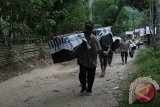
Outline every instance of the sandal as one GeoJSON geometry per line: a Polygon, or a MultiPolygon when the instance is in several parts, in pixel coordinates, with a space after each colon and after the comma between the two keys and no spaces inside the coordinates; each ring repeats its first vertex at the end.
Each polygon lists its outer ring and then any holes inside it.
{"type": "Polygon", "coordinates": [[[104,74],[101,74],[100,77],[104,77],[104,74]]]}

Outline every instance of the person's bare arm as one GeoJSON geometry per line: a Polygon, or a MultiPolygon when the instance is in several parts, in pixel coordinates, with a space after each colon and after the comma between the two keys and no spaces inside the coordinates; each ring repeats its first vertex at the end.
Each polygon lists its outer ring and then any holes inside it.
{"type": "Polygon", "coordinates": [[[107,53],[108,51],[108,54],[111,49],[111,45],[109,45],[107,53]]]}
{"type": "Polygon", "coordinates": [[[121,52],[122,48],[122,43],[120,41],[119,52],[121,52]]]}
{"type": "Polygon", "coordinates": [[[108,54],[111,49],[112,43],[113,43],[113,39],[114,38],[110,37],[110,44],[108,48],[108,54]]]}
{"type": "Polygon", "coordinates": [[[99,40],[95,38],[96,43],[97,47],[97,51],[98,53],[101,52],[102,49],[99,41],[97,41],[99,40]]]}

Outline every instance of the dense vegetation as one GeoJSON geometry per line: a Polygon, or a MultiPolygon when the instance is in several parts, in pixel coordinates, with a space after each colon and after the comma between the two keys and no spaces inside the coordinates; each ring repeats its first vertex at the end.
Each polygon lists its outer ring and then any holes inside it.
{"type": "Polygon", "coordinates": [[[77,30],[82,30],[84,22],[88,17],[88,10],[86,1],[82,0],[3,0],[1,1],[0,12],[0,31],[1,35],[0,39],[7,41],[21,40],[25,40],[30,38],[34,38],[39,39],[48,38],[48,36],[62,34],[70,32],[77,30]]]}
{"type": "MultiPolygon", "coordinates": [[[[49,36],[55,36],[61,34],[69,33],[75,31],[83,30],[83,26],[85,21],[89,18],[88,0],[1,0],[0,11],[0,34],[3,36],[0,36],[0,40],[7,41],[16,41],[17,44],[19,41],[23,42],[28,39],[35,39],[41,41],[46,41],[49,36]]],[[[138,28],[143,27],[149,24],[151,24],[148,18],[148,14],[150,5],[150,0],[93,0],[92,10],[93,14],[93,21],[96,27],[109,26],[113,26],[117,33],[122,33],[128,30],[133,30],[134,28],[138,28]]],[[[154,6],[153,10],[155,10],[155,0],[151,0],[154,6]]]]}
{"type": "MultiPolygon", "coordinates": [[[[150,19],[148,19],[149,15],[149,7],[151,3],[150,4],[149,0],[94,0],[93,7],[93,19],[96,24],[96,27],[103,26],[113,26],[115,29],[117,33],[122,33],[128,30],[134,30],[132,29],[143,27],[150,24],[150,19]]],[[[155,4],[155,0],[153,0],[153,5],[156,5],[155,4]]],[[[157,6],[154,6],[154,11],[155,9],[155,7],[157,6]]]]}
{"type": "Polygon", "coordinates": [[[128,84],[123,87],[125,87],[124,90],[125,90],[123,95],[123,99],[121,103],[121,107],[159,107],[160,99],[159,101],[160,97],[160,92],[156,93],[156,97],[153,101],[149,103],[144,105],[138,104],[129,105],[128,102],[128,93],[129,87],[131,82],[139,77],[150,77],[155,80],[159,85],[160,81],[160,77],[159,79],[160,75],[160,45],[158,46],[156,46],[151,48],[147,48],[140,52],[138,54],[136,58],[135,65],[134,65],[129,69],[130,73],[132,73],[132,75],[130,75],[130,77],[125,81],[128,81],[128,84]]]}

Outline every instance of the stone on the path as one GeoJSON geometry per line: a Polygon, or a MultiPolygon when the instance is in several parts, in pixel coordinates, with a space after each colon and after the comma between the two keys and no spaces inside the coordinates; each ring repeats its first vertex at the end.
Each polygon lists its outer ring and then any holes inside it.
{"type": "Polygon", "coordinates": [[[110,78],[105,81],[110,81],[111,79],[110,78]]]}
{"type": "Polygon", "coordinates": [[[69,75],[75,75],[75,76],[79,74],[76,73],[74,72],[69,75]]]}
{"type": "Polygon", "coordinates": [[[122,80],[125,78],[121,77],[118,79],[122,80]]]}
{"type": "Polygon", "coordinates": [[[119,89],[118,85],[117,87],[112,88],[115,90],[119,89]]]}
{"type": "Polygon", "coordinates": [[[72,90],[73,94],[75,91],[76,90],[72,90]]]}
{"type": "Polygon", "coordinates": [[[34,97],[32,96],[27,98],[23,101],[26,102],[30,101],[30,100],[34,97]]]}
{"type": "Polygon", "coordinates": [[[25,87],[23,88],[28,88],[32,86],[28,84],[23,86],[25,87]]]}
{"type": "Polygon", "coordinates": [[[99,92],[95,93],[95,95],[102,95],[100,94],[102,93],[99,92]]]}
{"type": "Polygon", "coordinates": [[[29,80],[24,81],[27,83],[28,83],[31,81],[29,80]]]}
{"type": "Polygon", "coordinates": [[[115,72],[118,73],[120,73],[120,71],[115,72]]]}
{"type": "Polygon", "coordinates": [[[122,72],[121,74],[118,74],[118,76],[122,76],[122,72]]]}
{"type": "Polygon", "coordinates": [[[34,67],[34,65],[29,65],[29,68],[33,69],[34,67]]]}

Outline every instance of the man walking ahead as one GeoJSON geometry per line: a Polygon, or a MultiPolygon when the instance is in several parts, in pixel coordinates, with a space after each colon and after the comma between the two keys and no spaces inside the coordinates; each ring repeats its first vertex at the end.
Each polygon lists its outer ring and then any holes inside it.
{"type": "Polygon", "coordinates": [[[105,75],[105,71],[107,66],[107,62],[109,64],[111,64],[111,60],[112,56],[111,53],[108,52],[111,52],[111,46],[113,41],[112,37],[112,33],[111,35],[110,33],[106,35],[101,37],[100,42],[102,49],[102,50],[99,55],[99,57],[101,65],[102,74],[99,76],[104,77],[105,75]]]}
{"type": "Polygon", "coordinates": [[[125,62],[125,64],[127,64],[127,60],[129,48],[129,41],[125,38],[127,37],[123,37],[121,43],[120,44],[120,48],[122,61],[122,65],[124,65],[124,60],[125,62]],[[125,58],[126,59],[124,59],[124,58],[125,58]]]}
{"type": "Polygon", "coordinates": [[[79,55],[77,60],[80,67],[79,79],[82,86],[82,88],[80,92],[81,95],[91,95],[92,91],[93,82],[94,82],[96,68],[97,60],[97,56],[98,52],[102,49],[101,48],[100,44],[97,39],[92,33],[93,27],[93,23],[91,21],[87,21],[85,24],[85,32],[84,30],[85,37],[89,46],[90,46],[90,49],[85,50],[81,55],[79,55]],[[87,86],[86,84],[87,82],[87,86]]]}

